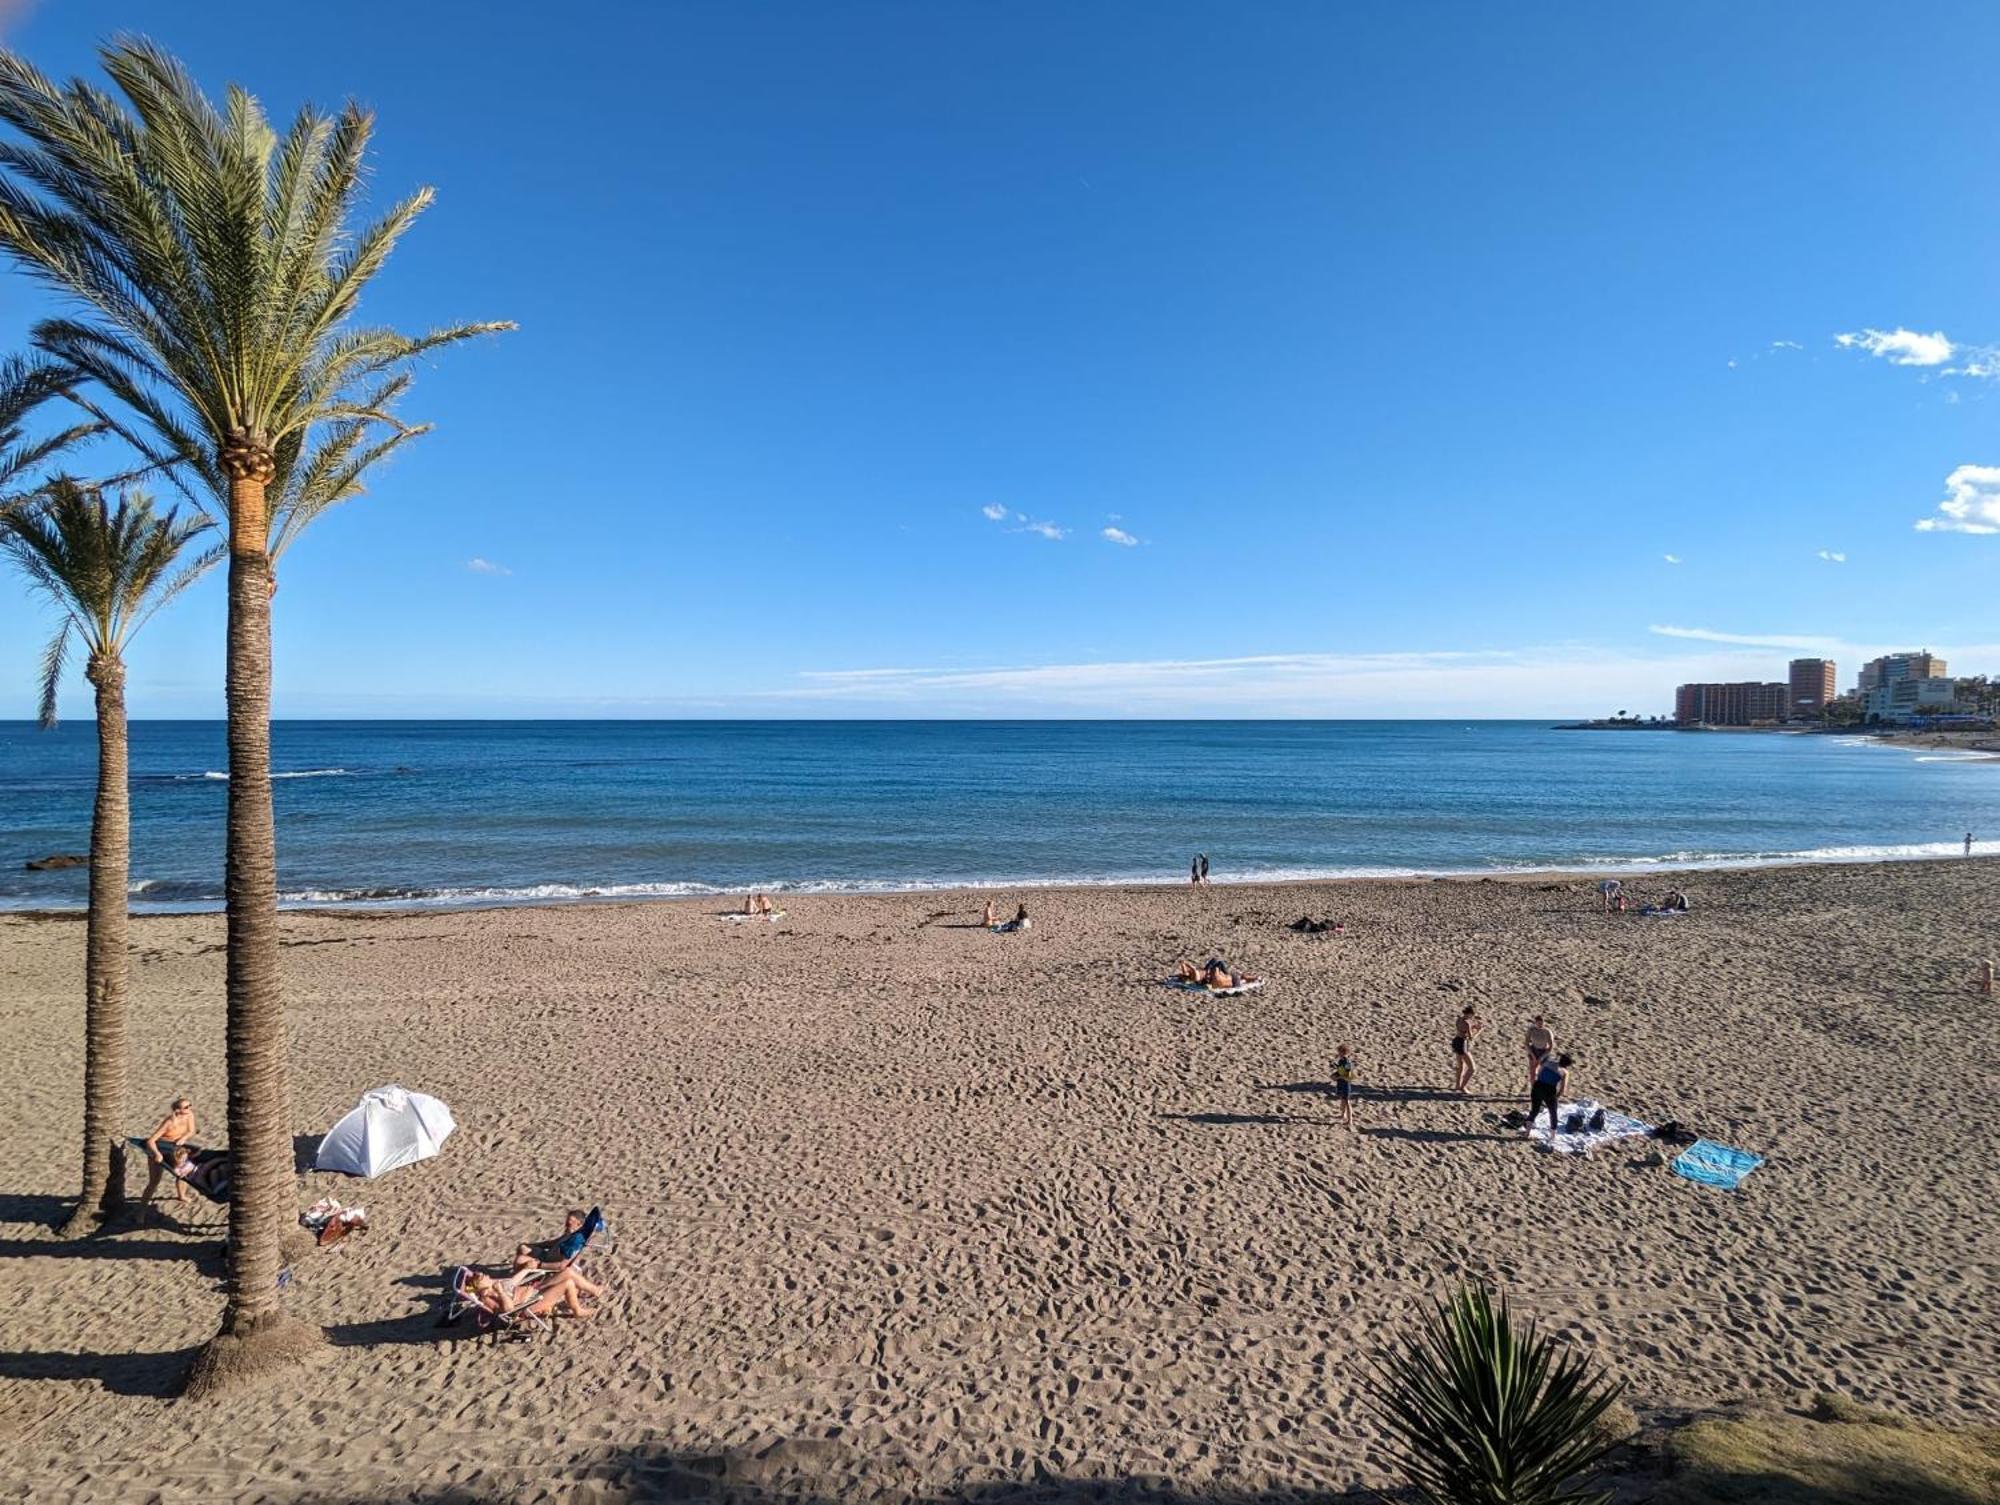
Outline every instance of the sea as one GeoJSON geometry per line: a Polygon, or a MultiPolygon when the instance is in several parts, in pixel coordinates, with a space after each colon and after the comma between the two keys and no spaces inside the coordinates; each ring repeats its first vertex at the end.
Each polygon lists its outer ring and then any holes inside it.
{"type": "MultiPolygon", "coordinates": [[[[1517,872],[1557,869],[1616,871],[1955,856],[1968,830],[2000,853],[2000,763],[1843,736],[1566,730],[1530,721],[561,721],[539,722],[283,721],[272,727],[281,897],[290,906],[482,905],[769,892],[812,893],[1184,881],[1193,855],[1207,853],[1214,882],[1517,872]]],[[[131,724],[132,896],[136,911],[214,909],[222,899],[226,756],[221,722],[137,721],[131,724]]],[[[0,721],[0,909],[82,907],[88,879],[82,870],[27,872],[27,860],[87,849],[95,763],[95,728],[85,720],[50,730],[0,721]]]]}

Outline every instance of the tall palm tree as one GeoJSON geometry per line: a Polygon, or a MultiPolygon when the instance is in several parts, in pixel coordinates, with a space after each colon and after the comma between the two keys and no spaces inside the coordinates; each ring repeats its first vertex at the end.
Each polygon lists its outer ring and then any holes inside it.
{"type": "Polygon", "coordinates": [[[219,550],[183,561],[185,546],[210,525],[203,519],[156,513],[144,492],[126,491],[114,505],[98,490],[58,477],[37,498],[20,504],[0,522],[0,548],[64,614],[42,662],[40,721],[45,728],[55,726],[58,689],[73,634],[86,652],[85,675],[95,692],[98,774],[91,832],[86,960],[86,1032],[82,1188],[77,1206],[62,1231],[76,1237],[123,1203],[123,1155],[115,1148],[123,1115],[126,998],[129,973],[127,933],[130,840],[124,648],[141,625],[218,559],[219,550]]]}
{"type": "Polygon", "coordinates": [[[417,355],[507,325],[463,325],[414,336],[353,321],[359,295],[433,197],[423,188],[364,226],[355,222],[372,116],[351,102],[335,115],[304,107],[280,140],[254,97],[233,85],[218,108],[174,58],[144,40],[117,39],[100,52],[116,94],[80,80],[59,87],[18,56],[0,49],[0,120],[15,136],[0,142],[0,250],[70,299],[76,313],[37,326],[37,346],[81,372],[107,399],[95,412],[176,479],[226,529],[229,564],[226,691],[229,765],[226,842],[228,1124],[233,1163],[225,1312],[221,1332],[195,1361],[188,1388],[198,1393],[316,1346],[323,1337],[280,1309],[282,1241],[297,1212],[276,904],[276,861],[269,770],[270,617],[275,558],[319,512],[360,492],[369,467],[421,431],[394,416],[417,355]]]}

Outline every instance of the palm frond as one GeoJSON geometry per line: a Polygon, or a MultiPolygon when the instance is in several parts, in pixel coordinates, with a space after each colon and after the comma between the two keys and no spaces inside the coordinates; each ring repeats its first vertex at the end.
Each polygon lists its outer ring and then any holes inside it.
{"type": "Polygon", "coordinates": [[[65,664],[72,623],[66,617],[42,654],[39,677],[38,723],[46,731],[58,725],[58,692],[65,664]]]}

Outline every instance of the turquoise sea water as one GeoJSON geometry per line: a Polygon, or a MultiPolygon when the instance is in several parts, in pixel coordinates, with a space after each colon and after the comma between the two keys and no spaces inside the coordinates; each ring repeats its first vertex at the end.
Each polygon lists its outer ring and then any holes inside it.
{"type": "MultiPolygon", "coordinates": [[[[287,722],[273,728],[281,886],[288,903],[473,903],[767,890],[826,891],[1017,883],[1183,880],[1192,853],[1207,851],[1217,880],[1955,855],[1968,829],[2000,851],[2000,766],[1837,737],[1565,731],[1529,722],[563,722],[287,722]]],[[[221,723],[136,722],[132,728],[134,896],[138,908],[213,908],[221,894],[225,754],[221,723]]],[[[94,728],[82,721],[45,734],[24,723],[0,723],[0,908],[81,905],[83,872],[25,873],[26,859],[86,848],[94,774],[94,728]]]]}

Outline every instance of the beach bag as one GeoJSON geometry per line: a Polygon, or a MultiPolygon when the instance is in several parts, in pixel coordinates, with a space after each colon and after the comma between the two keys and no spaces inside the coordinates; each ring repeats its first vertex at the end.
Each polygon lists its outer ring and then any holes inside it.
{"type": "Polygon", "coordinates": [[[1604,1130],[1606,1114],[1604,1109],[1600,1108],[1591,1115],[1588,1126],[1589,1130],[1594,1133],[1604,1130]]]}

